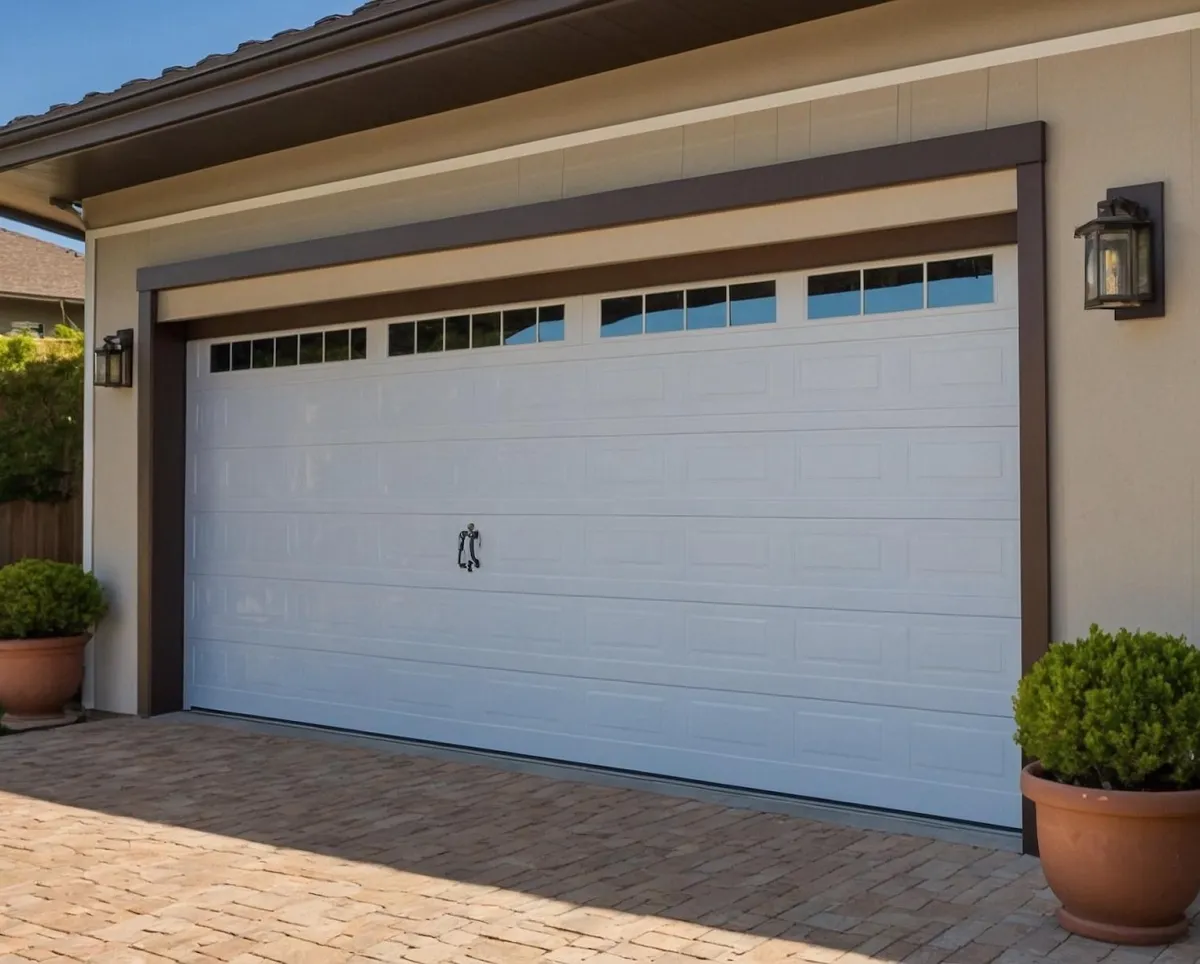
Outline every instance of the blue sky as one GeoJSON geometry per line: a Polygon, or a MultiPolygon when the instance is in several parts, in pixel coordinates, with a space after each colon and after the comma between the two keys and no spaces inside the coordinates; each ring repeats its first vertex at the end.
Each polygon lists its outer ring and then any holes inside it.
{"type": "MultiPolygon", "coordinates": [[[[307,25],[326,15],[349,12],[362,0],[4,0],[4,29],[0,33],[0,124],[21,114],[40,113],[55,103],[75,101],[92,90],[110,90],[131,79],[156,75],[167,66],[193,63],[210,54],[229,51],[244,40],[264,38],[280,30],[307,25]]],[[[0,225],[57,241],[62,240],[1,220],[0,225]]]]}

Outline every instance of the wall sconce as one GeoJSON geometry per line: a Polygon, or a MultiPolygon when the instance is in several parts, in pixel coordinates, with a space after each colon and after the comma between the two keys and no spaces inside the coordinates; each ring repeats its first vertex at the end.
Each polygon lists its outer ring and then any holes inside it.
{"type": "Polygon", "coordinates": [[[1165,280],[1163,242],[1163,182],[1151,184],[1110,189],[1105,200],[1097,204],[1097,217],[1076,229],[1074,236],[1085,240],[1085,309],[1113,309],[1118,320],[1165,316],[1165,280]]]}
{"type": "Polygon", "coordinates": [[[102,387],[131,387],[133,383],[133,329],[123,329],[112,335],[105,336],[101,344],[95,348],[94,386],[102,387]]]}

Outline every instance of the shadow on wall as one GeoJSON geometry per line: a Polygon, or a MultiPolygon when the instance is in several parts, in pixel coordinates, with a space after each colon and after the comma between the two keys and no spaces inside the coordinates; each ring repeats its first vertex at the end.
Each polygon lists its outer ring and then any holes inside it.
{"type": "MultiPolygon", "coordinates": [[[[1015,915],[1027,930],[1054,925],[1037,862],[1031,858],[957,844],[836,826],[625,789],[609,788],[342,745],[236,731],[221,726],[118,719],[0,740],[0,792],[166,827],[116,831],[121,847],[144,848],[156,882],[174,879],[186,888],[197,847],[219,854],[234,887],[240,873],[269,871],[274,860],[286,861],[289,873],[305,873],[294,854],[282,857],[264,845],[574,904],[670,919],[730,933],[801,941],[834,951],[858,950],[879,960],[901,960],[938,935],[960,946],[1015,915]],[[202,841],[169,828],[219,835],[202,841]],[[163,853],[180,858],[173,876],[163,853]]],[[[76,851],[82,864],[112,859],[112,846],[88,814],[70,814],[60,833],[9,798],[6,835],[36,846],[38,832],[76,851]]],[[[403,889],[435,899],[445,888],[409,881],[403,889]]]]}

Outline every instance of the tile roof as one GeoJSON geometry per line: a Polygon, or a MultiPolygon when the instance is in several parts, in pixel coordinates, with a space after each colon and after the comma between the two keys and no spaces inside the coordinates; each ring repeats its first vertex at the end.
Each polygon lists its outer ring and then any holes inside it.
{"type": "Polygon", "coordinates": [[[33,126],[53,118],[113,102],[128,95],[134,95],[212,70],[267,54],[301,42],[373,19],[377,16],[436,4],[439,0],[367,0],[347,14],[338,14],[325,17],[306,27],[283,30],[266,39],[246,41],[230,52],[209,55],[195,64],[168,67],[155,77],[130,80],[113,91],[91,92],[74,102],[53,105],[41,114],[20,115],[0,125],[0,133],[14,132],[23,127],[33,126]]]}
{"type": "Polygon", "coordinates": [[[7,295],[27,296],[82,301],[84,297],[85,272],[83,256],[59,245],[0,228],[0,297],[7,295]]]}

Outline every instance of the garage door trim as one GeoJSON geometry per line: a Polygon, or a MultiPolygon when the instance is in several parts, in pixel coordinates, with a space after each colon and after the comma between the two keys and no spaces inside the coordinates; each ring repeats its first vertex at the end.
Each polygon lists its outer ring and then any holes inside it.
{"type": "MultiPolygon", "coordinates": [[[[1046,650],[1050,636],[1050,592],[1046,330],[1046,270],[1045,127],[1041,123],[943,138],[694,179],[697,201],[715,211],[762,204],[756,183],[778,185],[784,172],[795,196],[840,193],[1009,168],[1016,169],[1019,304],[1022,663],[1024,670],[1046,650]],[[831,163],[853,173],[853,177],[828,178],[831,163]]],[[[148,716],[179,710],[183,704],[184,646],[184,522],[186,397],[185,373],[189,324],[156,324],[157,291],[162,288],[242,277],[246,267],[239,259],[258,258],[259,274],[293,268],[278,248],[220,258],[170,266],[171,270],[142,269],[139,278],[138,363],[138,653],[139,713],[148,716]]],[[[670,183],[596,195],[581,210],[593,212],[599,226],[611,222],[611,203],[637,190],[639,200],[650,201],[661,191],[663,217],[678,217],[678,185],[670,183]]],[[[545,204],[507,210],[514,238],[528,236],[529,214],[539,224],[547,209],[545,204]]],[[[304,252],[322,251],[335,264],[348,260],[339,238],[327,238],[304,252]]],[[[1026,850],[1036,851],[1036,830],[1028,807],[1024,822],[1026,850]]],[[[588,229],[576,219],[571,230],[588,229]]]]}

